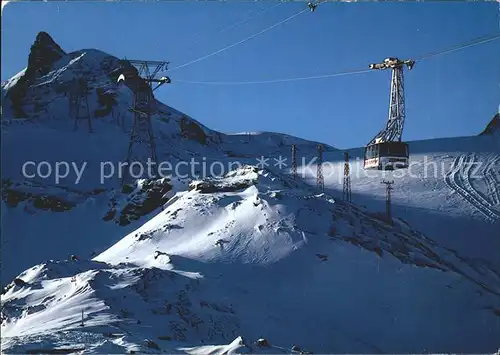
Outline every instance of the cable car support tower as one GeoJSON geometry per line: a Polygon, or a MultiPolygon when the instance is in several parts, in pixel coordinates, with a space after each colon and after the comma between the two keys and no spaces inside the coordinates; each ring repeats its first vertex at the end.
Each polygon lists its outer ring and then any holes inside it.
{"type": "Polygon", "coordinates": [[[388,69],[392,70],[389,110],[389,115],[386,127],[375,136],[369,144],[372,144],[380,142],[401,142],[405,118],[405,106],[404,81],[403,68],[406,65],[410,71],[414,65],[414,61],[410,60],[402,61],[396,58],[386,58],[383,63],[373,64],[370,65],[370,69],[381,70],[388,69]]]}
{"type": "MultiPolygon", "coordinates": [[[[169,62],[161,61],[126,60],[130,64],[135,67],[141,80],[137,80],[134,84],[134,105],[128,110],[134,113],[134,119],[126,160],[127,164],[126,171],[123,175],[122,184],[128,182],[132,164],[136,161],[144,164],[144,157],[138,152],[142,148],[146,148],[151,162],[151,177],[157,176],[157,157],[153,131],[151,117],[156,111],[154,100],[153,92],[163,84],[171,82],[170,78],[165,76],[160,78],[156,78],[159,72],[167,69],[169,62]]],[[[122,80],[126,80],[125,76],[121,75],[118,81],[122,80]]]]}
{"type": "MultiPolygon", "coordinates": [[[[398,154],[406,156],[406,161],[408,158],[407,147],[406,143],[401,142],[406,115],[405,109],[404,77],[403,72],[405,65],[410,71],[416,62],[412,60],[402,60],[390,57],[385,59],[382,63],[371,64],[368,68],[376,70],[384,70],[389,69],[392,71],[389,109],[389,116],[385,127],[368,143],[367,148],[375,148],[377,159],[382,157],[391,155],[391,151],[400,150],[403,144],[406,149],[405,154],[398,154]]],[[[367,168],[367,161],[370,158],[365,155],[365,168],[367,168]]],[[[376,165],[380,170],[380,161],[376,161],[376,165]]],[[[394,168],[389,158],[388,162],[391,168],[394,168]]]]}
{"type": "Polygon", "coordinates": [[[74,115],[74,130],[78,130],[78,121],[87,121],[89,133],[93,132],[91,120],[91,115],[88,101],[88,97],[89,89],[88,85],[82,77],[78,79],[73,81],[70,89],[69,104],[69,109],[70,115],[74,115]]]}

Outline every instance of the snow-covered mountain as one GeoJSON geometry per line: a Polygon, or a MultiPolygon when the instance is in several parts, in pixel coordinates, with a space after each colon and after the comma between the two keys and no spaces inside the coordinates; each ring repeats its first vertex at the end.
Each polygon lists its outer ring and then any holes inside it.
{"type": "MultiPolygon", "coordinates": [[[[139,79],[136,71],[114,57],[94,49],[83,50],[66,54],[46,33],[40,32],[31,50],[27,68],[2,85],[3,106],[2,127],[2,187],[3,203],[17,208],[3,208],[5,237],[2,252],[4,263],[3,276],[10,279],[22,270],[43,260],[66,258],[73,245],[76,253],[87,256],[110,245],[147,220],[144,216],[154,211],[174,193],[188,183],[189,179],[211,174],[209,167],[214,165],[213,174],[223,174],[233,167],[247,163],[255,164],[260,156],[279,155],[290,151],[292,143],[303,151],[314,155],[317,143],[281,134],[265,132],[252,134],[228,135],[210,130],[195,120],[157,101],[157,113],[152,117],[158,161],[168,163],[174,168],[165,174],[177,176],[146,200],[147,208],[141,208],[150,183],[142,186],[143,192],[120,189],[119,163],[125,161],[130,139],[133,115],[128,109],[133,103],[133,89],[117,86],[118,69],[128,68],[126,84],[133,88],[139,79]],[[84,78],[89,88],[88,100],[92,119],[92,131],[90,135],[86,122],[78,122],[75,130],[75,120],[70,112],[70,93],[74,78],[84,78]],[[63,222],[58,214],[40,213],[52,203],[65,211],[63,222]],[[23,173],[23,165],[27,162],[40,163],[42,176],[52,172],[47,178],[40,178],[35,165],[28,165],[23,173]],[[40,238],[33,232],[42,230],[53,236],[48,240],[40,238]],[[27,213],[31,215],[29,224],[23,223],[27,213]],[[62,177],[56,180],[56,168],[62,177]],[[21,255],[12,251],[24,249],[21,255]],[[224,162],[222,167],[211,163],[224,162]],[[89,218],[97,223],[88,223],[89,218]]],[[[333,147],[325,146],[325,151],[334,151],[333,147]]]]}
{"type": "MultiPolygon", "coordinates": [[[[2,85],[2,286],[2,348],[8,352],[109,353],[142,352],[206,354],[315,352],[322,353],[492,352],[499,348],[500,318],[500,140],[492,124],[480,136],[410,142],[412,166],[407,171],[369,172],[362,169],[362,148],[350,150],[353,203],[342,201],[343,152],[325,144],[324,159],[325,192],[315,187],[317,143],[276,133],[226,135],[209,129],[197,121],[158,101],[153,123],[159,161],[175,163],[196,161],[161,179],[141,179],[122,188],[116,174],[101,175],[102,162],[107,169],[125,159],[133,116],[127,109],[132,103],[134,87],[140,79],[134,69],[111,55],[92,49],[66,53],[45,33],[39,34],[31,50],[27,68],[2,85]],[[88,98],[92,119],[92,134],[84,122],[77,125],[69,112],[69,93],[74,78],[83,77],[90,88],[88,98]],[[26,177],[21,168],[26,161],[47,162],[45,166],[65,172],[63,162],[69,163],[66,177],[26,177]],[[381,179],[395,180],[392,196],[392,224],[385,216],[385,188],[381,179]],[[298,177],[290,175],[291,144],[297,145],[298,177]],[[117,86],[116,79],[123,66],[128,70],[126,87],[117,86]],[[218,161],[218,170],[206,169],[218,161]]],[[[26,171],[34,175],[36,164],[26,171]]]]}

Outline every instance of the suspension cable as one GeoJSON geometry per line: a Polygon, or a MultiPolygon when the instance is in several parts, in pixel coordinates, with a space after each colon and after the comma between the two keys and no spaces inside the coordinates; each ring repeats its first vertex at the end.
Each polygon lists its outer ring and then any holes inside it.
{"type": "Polygon", "coordinates": [[[169,70],[170,72],[187,66],[196,63],[213,56],[225,51],[236,46],[254,38],[292,19],[309,10],[310,9],[306,8],[290,16],[285,19],[278,22],[256,33],[237,42],[222,48],[214,52],[179,66],[173,68],[169,70]]]}
{"type": "Polygon", "coordinates": [[[278,83],[298,81],[307,80],[327,78],[365,73],[374,71],[371,69],[360,69],[362,70],[357,70],[340,72],[321,75],[302,77],[291,78],[271,80],[253,81],[226,82],[216,81],[218,82],[200,81],[174,80],[176,81],[174,82],[192,84],[217,85],[244,85],[261,84],[278,83]]]}
{"type": "Polygon", "coordinates": [[[286,2],[279,2],[279,3],[273,6],[263,9],[260,11],[243,20],[240,21],[224,27],[220,29],[218,33],[221,33],[228,30],[229,29],[236,27],[245,23],[261,15],[270,11],[275,8],[284,4],[286,2]]]}
{"type": "Polygon", "coordinates": [[[465,44],[459,45],[443,51],[431,53],[423,56],[418,57],[413,60],[417,61],[420,61],[428,59],[437,56],[449,53],[460,50],[477,45],[489,42],[500,38],[500,33],[497,32],[496,34],[492,35],[483,36],[470,41],[465,44]]]}
{"type": "MultiPolygon", "coordinates": [[[[227,24],[220,26],[217,32],[215,32],[219,34],[232,28],[236,27],[245,23],[267,12],[268,12],[276,7],[284,4],[284,2],[279,2],[279,3],[273,6],[264,9],[260,9],[262,10],[257,12],[253,11],[252,11],[250,16],[240,21],[229,24],[227,24]]],[[[202,37],[201,35],[205,33],[205,31],[199,31],[195,36],[196,40],[192,42],[188,48],[188,50],[192,49],[194,45],[195,45],[201,41],[202,37]]]]}
{"type": "MultiPolygon", "coordinates": [[[[226,82],[218,81],[200,81],[174,80],[180,83],[210,85],[241,85],[262,84],[275,83],[288,82],[326,78],[349,75],[359,74],[374,71],[371,69],[366,70],[361,68],[360,70],[348,71],[328,74],[313,76],[271,80],[253,81],[226,82]]],[[[449,53],[477,45],[495,40],[500,39],[500,33],[480,37],[461,45],[452,47],[452,48],[439,52],[435,52],[422,56],[416,58],[415,61],[422,61],[437,56],[449,53]]]]}

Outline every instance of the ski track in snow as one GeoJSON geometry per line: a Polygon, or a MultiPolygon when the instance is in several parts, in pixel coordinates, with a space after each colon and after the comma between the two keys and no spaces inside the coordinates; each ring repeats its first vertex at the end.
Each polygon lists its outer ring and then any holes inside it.
{"type": "Polygon", "coordinates": [[[496,211],[494,206],[484,198],[481,195],[477,190],[472,187],[470,180],[470,173],[472,168],[476,162],[475,155],[476,154],[472,154],[467,156],[465,163],[465,169],[463,177],[464,182],[466,187],[469,191],[475,198],[481,202],[481,204],[495,216],[495,220],[500,218],[500,213],[496,211]]]}
{"type": "Polygon", "coordinates": [[[492,169],[495,164],[500,160],[500,156],[497,156],[489,161],[486,165],[483,174],[489,197],[491,195],[492,203],[496,205],[500,204],[500,192],[498,188],[500,185],[500,179],[499,179],[496,171],[492,169]]]}
{"type": "Polygon", "coordinates": [[[468,155],[458,155],[455,159],[450,170],[445,176],[445,182],[451,189],[455,191],[465,200],[478,210],[489,222],[493,223],[500,218],[500,213],[494,210],[494,207],[479,194],[472,186],[470,182],[470,172],[474,162],[474,156],[468,155]]]}

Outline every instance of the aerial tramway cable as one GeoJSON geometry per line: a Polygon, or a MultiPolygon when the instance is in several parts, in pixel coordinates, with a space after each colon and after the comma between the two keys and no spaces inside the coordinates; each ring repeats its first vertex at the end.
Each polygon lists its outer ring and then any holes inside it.
{"type": "MultiPolygon", "coordinates": [[[[230,29],[236,27],[245,23],[259,16],[264,14],[281,5],[285,2],[281,2],[273,6],[263,9],[262,9],[256,13],[253,10],[251,15],[243,20],[229,24],[221,25],[216,33],[221,33],[230,29]]],[[[198,37],[198,39],[192,42],[188,48],[188,50],[192,49],[195,44],[199,43],[202,37],[202,36],[199,35],[206,33],[203,31],[199,31],[195,36],[195,38],[198,37]]]]}
{"type": "MultiPolygon", "coordinates": [[[[236,81],[232,82],[214,81],[200,81],[176,80],[176,82],[189,84],[212,85],[245,85],[262,84],[275,83],[288,82],[317,79],[366,73],[374,70],[370,70],[361,69],[357,70],[347,71],[321,75],[302,77],[270,80],[252,81],[236,81]]],[[[461,45],[455,46],[449,49],[438,52],[431,53],[418,57],[414,59],[416,62],[425,60],[437,56],[453,52],[477,45],[500,39],[500,33],[497,33],[480,37],[461,45]]]]}
{"type": "Polygon", "coordinates": [[[496,33],[495,35],[489,35],[480,37],[468,42],[468,43],[461,45],[452,47],[452,48],[439,52],[431,53],[423,56],[417,57],[413,60],[418,61],[420,61],[428,59],[437,56],[449,53],[460,50],[480,44],[486,43],[500,38],[500,34],[496,33]]]}
{"type": "Polygon", "coordinates": [[[173,68],[169,70],[170,72],[187,66],[196,63],[213,56],[225,51],[236,46],[254,38],[282,24],[292,19],[309,10],[309,8],[306,8],[290,16],[285,19],[278,22],[256,33],[241,40],[237,42],[222,48],[216,51],[191,61],[179,66],[173,68]]]}
{"type": "Polygon", "coordinates": [[[292,78],[280,79],[273,80],[253,81],[229,82],[210,82],[196,81],[176,80],[176,82],[181,83],[196,84],[219,85],[241,85],[256,84],[277,83],[295,81],[307,80],[327,78],[341,76],[351,75],[364,73],[371,72],[371,69],[360,69],[362,70],[357,70],[326,74],[322,75],[292,78]]]}
{"type": "Polygon", "coordinates": [[[286,2],[279,2],[279,3],[273,6],[264,9],[245,19],[227,26],[223,26],[217,33],[221,33],[228,30],[229,29],[236,27],[245,23],[261,15],[270,11],[275,8],[284,4],[286,2]]]}

